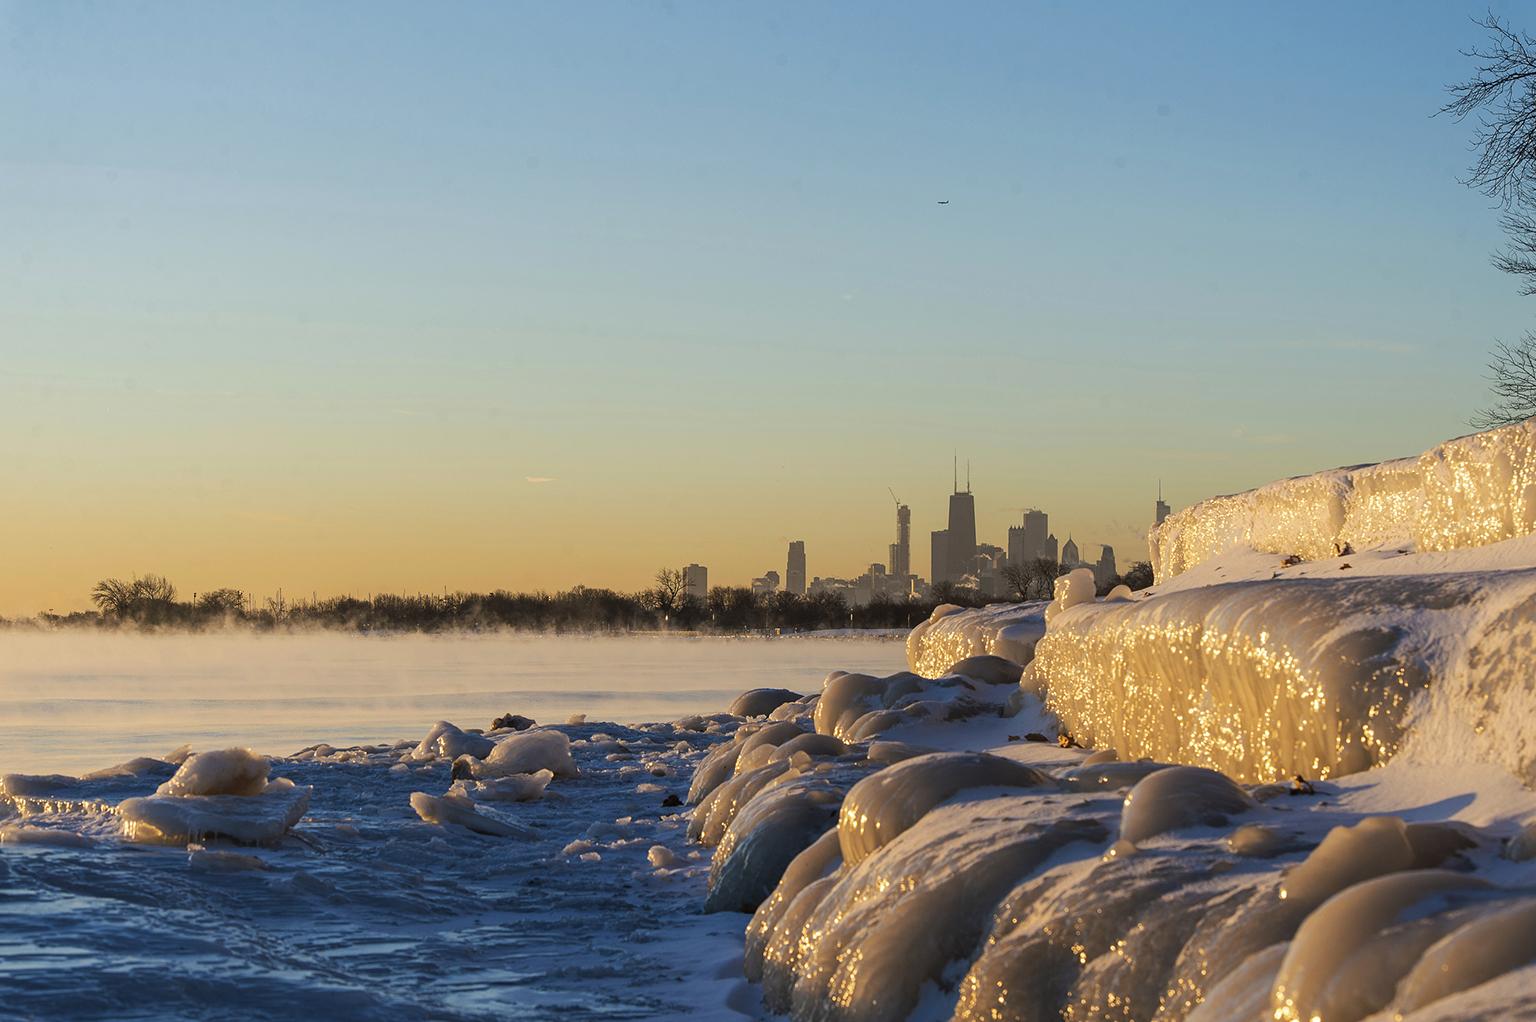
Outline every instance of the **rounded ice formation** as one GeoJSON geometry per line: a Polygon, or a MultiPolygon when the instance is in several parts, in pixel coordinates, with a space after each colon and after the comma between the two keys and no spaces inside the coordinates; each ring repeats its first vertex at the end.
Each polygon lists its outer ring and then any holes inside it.
{"type": "Polygon", "coordinates": [[[749,981],[758,982],[762,980],[764,955],[780,923],[801,892],[812,883],[834,874],[842,865],[841,851],[836,827],[831,827],[795,857],[783,871],[770,896],[759,905],[745,934],[744,972],[749,981]]]}
{"type": "Polygon", "coordinates": [[[180,844],[217,837],[250,844],[275,844],[298,823],[308,809],[312,788],[296,786],[286,778],[271,779],[254,792],[247,783],[254,772],[250,763],[237,757],[221,757],[202,752],[183,763],[183,769],[194,768],[184,777],[180,771],[153,796],[126,799],[114,808],[129,841],[180,844]],[[165,789],[178,780],[181,789],[202,789],[209,793],[165,794],[165,789]],[[198,768],[196,760],[211,756],[198,768]]]}
{"type": "Polygon", "coordinates": [[[713,792],[696,809],[688,834],[689,838],[711,846],[718,844],[738,813],[766,787],[794,769],[788,761],[769,762],[749,772],[736,775],[713,792]]]}
{"type": "Polygon", "coordinates": [[[270,765],[268,760],[247,748],[231,748],[194,754],[182,763],[171,777],[157,788],[156,796],[207,796],[224,795],[247,796],[259,795],[266,789],[270,765]]]}
{"type": "Polygon", "coordinates": [[[736,763],[742,752],[741,742],[734,741],[716,746],[711,750],[695,769],[686,800],[687,804],[697,804],[733,774],[736,763]]]}
{"type": "Polygon", "coordinates": [[[1191,825],[1219,826],[1225,823],[1227,816],[1254,808],[1257,804],[1247,793],[1223,774],[1202,767],[1180,766],[1158,770],[1139,781],[1125,797],[1121,819],[1121,839],[1137,844],[1156,835],[1191,825]]]}
{"type": "Polygon", "coordinates": [[[503,739],[482,759],[460,760],[466,763],[471,776],[476,779],[484,779],[531,773],[547,768],[555,777],[573,778],[580,775],[570,753],[570,742],[565,734],[556,730],[530,730],[513,734],[503,739]]]}
{"type": "Polygon", "coordinates": [[[1055,787],[1051,778],[1039,770],[1005,758],[981,752],[938,752],[903,760],[858,782],[847,794],[840,813],[838,830],[842,856],[849,865],[854,865],[907,830],[935,806],[967,789],[996,787],[1019,788],[1055,787]]]}
{"type": "Polygon", "coordinates": [[[80,779],[66,775],[33,775],[13,773],[0,776],[0,794],[14,796],[41,796],[50,794],[62,788],[76,784],[80,779]]]}
{"type": "Polygon", "coordinates": [[[737,813],[721,840],[712,862],[705,911],[754,911],[771,893],[792,861],[835,823],[844,793],[812,774],[788,781],[750,801],[737,813]]]}
{"type": "Polygon", "coordinates": [[[775,748],[788,741],[806,733],[792,721],[780,721],[766,724],[754,731],[741,741],[740,755],[734,767],[734,773],[738,775],[757,768],[768,761],[775,748]]]}
{"type": "Polygon", "coordinates": [[[748,718],[768,715],[781,705],[793,702],[802,698],[800,694],[786,689],[778,688],[756,688],[741,693],[728,708],[728,712],[734,715],[748,718]]]}
{"type": "Polygon", "coordinates": [[[882,699],[887,685],[887,679],[861,674],[836,673],[826,681],[814,712],[815,732],[845,738],[844,730],[866,712],[884,707],[882,699]]]}
{"type": "Polygon", "coordinates": [[[84,781],[100,780],[120,777],[171,776],[176,772],[177,765],[168,761],[149,757],[138,757],[114,766],[86,773],[80,779],[84,781]]]}
{"type": "Polygon", "coordinates": [[[647,852],[647,859],[650,865],[657,869],[670,869],[678,867],[683,862],[671,849],[664,845],[658,844],[650,846],[647,852]]]}
{"type": "Polygon", "coordinates": [[[952,665],[947,673],[951,675],[959,675],[989,684],[1000,685],[1017,685],[1023,670],[1022,665],[996,655],[974,655],[961,660],[952,665]]]}
{"type": "Polygon", "coordinates": [[[1045,610],[1045,620],[1048,628],[1056,615],[1074,606],[1093,603],[1095,599],[1096,583],[1092,570],[1088,568],[1077,568],[1056,579],[1054,586],[1054,600],[1045,610]]]}
{"type": "Polygon", "coordinates": [[[412,807],[423,821],[439,825],[454,824],[477,833],[493,836],[507,836],[527,838],[535,836],[535,832],[528,828],[508,823],[485,815],[479,812],[473,800],[461,794],[452,793],[437,797],[418,791],[411,794],[409,800],[412,807]]]}
{"type": "Polygon", "coordinates": [[[1442,999],[1481,984],[1536,960],[1536,899],[1523,898],[1511,904],[1492,907],[1464,925],[1454,930],[1431,946],[1399,984],[1391,1007],[1398,1018],[1442,999]]]}
{"type": "Polygon", "coordinates": [[[415,761],[422,761],[438,759],[454,760],[466,755],[482,759],[494,749],[495,743],[482,735],[467,733],[448,721],[438,720],[408,757],[415,761]]]}
{"type": "Polygon", "coordinates": [[[1294,935],[1276,976],[1269,1003],[1276,1022],[1325,1019],[1329,1022],[1355,1022],[1388,1004],[1398,983],[1428,946],[1454,928],[1458,916],[1445,910],[1487,899],[1499,891],[1481,879],[1435,869],[1388,875],[1359,883],[1334,896],[1307,917],[1294,935]]]}
{"type": "Polygon", "coordinates": [[[849,746],[833,736],[804,732],[775,747],[769,758],[770,761],[791,759],[795,753],[803,752],[813,757],[820,756],[841,756],[849,753],[849,746]]]}
{"type": "Polygon", "coordinates": [[[449,787],[449,794],[461,795],[477,801],[507,801],[526,802],[540,800],[554,775],[549,769],[542,769],[533,773],[515,774],[483,781],[457,780],[449,787]]]}

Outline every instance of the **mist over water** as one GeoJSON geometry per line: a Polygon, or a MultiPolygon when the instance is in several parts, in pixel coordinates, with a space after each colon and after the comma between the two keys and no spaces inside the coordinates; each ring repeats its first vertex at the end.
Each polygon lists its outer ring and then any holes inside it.
{"type": "Polygon", "coordinates": [[[887,638],[805,636],[780,639],[648,636],[405,636],[216,634],[169,636],[76,632],[0,634],[0,715],[6,737],[0,745],[0,771],[80,773],[138,756],[160,756],[186,742],[196,749],[236,744],[279,756],[322,741],[339,746],[419,737],[439,718],[468,727],[487,727],[495,715],[514,711],[544,722],[562,722],[572,713],[621,722],[673,719],[685,713],[719,711],[740,691],[762,685],[816,691],[828,670],[850,663],[885,673],[905,667],[904,645],[887,638]]]}

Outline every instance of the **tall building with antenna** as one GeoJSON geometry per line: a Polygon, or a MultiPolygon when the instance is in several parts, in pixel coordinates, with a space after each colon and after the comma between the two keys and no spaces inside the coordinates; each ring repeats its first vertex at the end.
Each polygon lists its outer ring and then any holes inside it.
{"type": "Polygon", "coordinates": [[[1161,480],[1159,480],[1158,489],[1158,494],[1155,506],[1155,525],[1161,525],[1171,512],[1170,506],[1163,501],[1161,480]]]}
{"type": "Polygon", "coordinates": [[[898,499],[896,511],[896,541],[889,546],[889,573],[900,579],[906,579],[911,573],[910,543],[911,539],[911,514],[908,506],[900,504],[898,499]]]}
{"type": "Polygon", "coordinates": [[[945,573],[941,578],[935,569],[935,579],[939,581],[957,581],[976,570],[977,549],[974,496],[971,491],[969,461],[967,467],[967,485],[965,491],[960,491],[958,483],[958,459],[956,456],[954,468],[954,490],[949,499],[948,527],[945,543],[945,573]]]}

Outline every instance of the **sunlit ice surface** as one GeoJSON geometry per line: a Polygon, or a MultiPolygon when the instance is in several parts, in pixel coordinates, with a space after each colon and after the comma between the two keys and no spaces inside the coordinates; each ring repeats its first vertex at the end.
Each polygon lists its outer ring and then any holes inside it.
{"type": "Polygon", "coordinates": [[[790,637],[784,638],[539,636],[503,634],[489,636],[171,635],[0,632],[0,716],[6,731],[0,746],[0,772],[80,773],[139,756],[161,756],[184,743],[198,749],[234,743],[279,756],[322,741],[338,746],[419,737],[438,718],[486,728],[497,715],[513,711],[543,722],[562,722],[574,712],[609,721],[671,720],[686,713],[723,709],[743,689],[773,685],[816,690],[827,671],[850,661],[894,671],[906,662],[901,642],[850,637],[790,637]]]}

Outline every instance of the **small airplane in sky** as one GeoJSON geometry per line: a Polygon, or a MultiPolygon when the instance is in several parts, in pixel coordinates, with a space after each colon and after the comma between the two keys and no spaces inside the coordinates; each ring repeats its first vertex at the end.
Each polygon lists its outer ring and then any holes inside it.
{"type": "Polygon", "coordinates": [[[950,203],[950,200],[938,200],[938,204],[942,205],[946,205],[950,203]]]}

